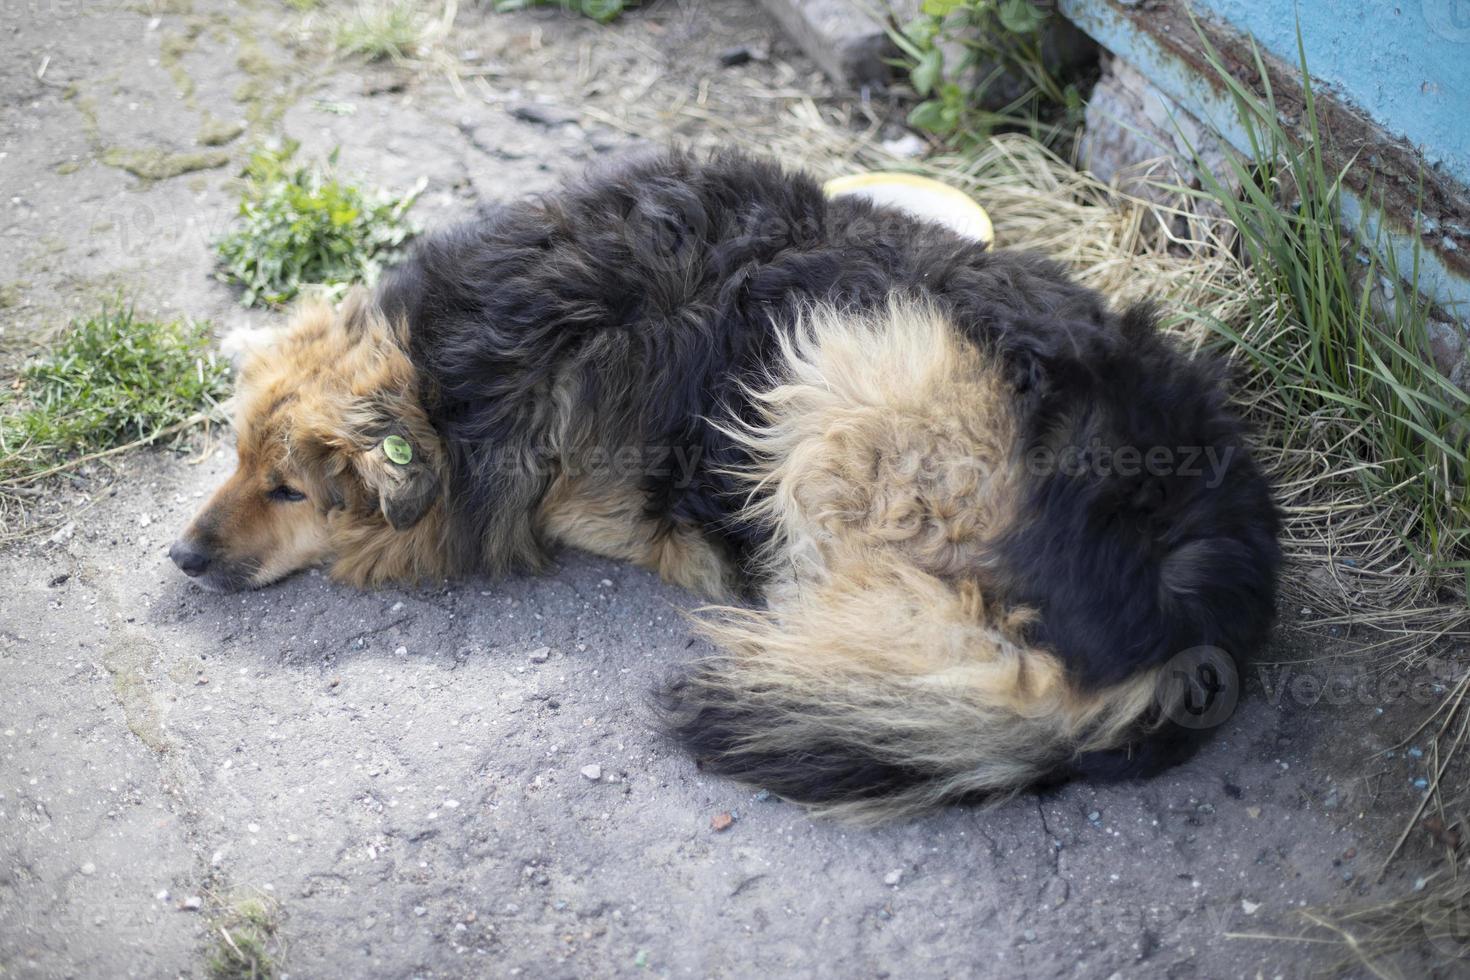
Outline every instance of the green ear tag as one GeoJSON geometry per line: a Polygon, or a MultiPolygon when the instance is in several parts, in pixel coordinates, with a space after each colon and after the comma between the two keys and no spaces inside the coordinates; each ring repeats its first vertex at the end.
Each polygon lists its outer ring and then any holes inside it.
{"type": "Polygon", "coordinates": [[[394,434],[386,437],[382,444],[386,456],[395,464],[404,465],[410,463],[413,457],[413,450],[411,444],[402,436],[394,434]]]}

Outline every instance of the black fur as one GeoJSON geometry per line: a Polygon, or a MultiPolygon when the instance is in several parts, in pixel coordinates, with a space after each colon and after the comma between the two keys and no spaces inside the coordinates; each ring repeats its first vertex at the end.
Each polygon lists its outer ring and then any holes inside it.
{"type": "Polygon", "coordinates": [[[1031,376],[1039,352],[1056,358],[1075,343],[1070,330],[1101,331],[1110,323],[1099,296],[1071,282],[1056,264],[1024,252],[990,252],[943,229],[857,200],[826,201],[815,181],[733,153],[704,162],[684,154],[661,154],[597,174],[552,197],[495,208],[482,218],[427,238],[384,285],[379,299],[388,315],[408,315],[414,360],[432,382],[431,418],[450,447],[461,517],[468,527],[493,528],[515,521],[517,549],[482,556],[492,570],[514,561],[537,563],[541,551],[526,520],[544,484],[520,479],[547,443],[545,398],[558,377],[576,385],[579,404],[596,407],[600,427],[623,443],[674,448],[700,463],[687,485],[673,473],[645,481],[651,514],[710,529],[739,561],[750,556],[761,534],[733,517],[741,498],[725,472],[741,454],[710,420],[747,415],[742,390],[768,363],[774,331],[814,300],[871,308],[895,290],[928,294],[950,308],[962,330],[1014,357],[1018,378],[1031,376]]]}
{"type": "Polygon", "coordinates": [[[1057,651],[1081,683],[1100,688],[1197,646],[1215,646],[1241,657],[1261,647],[1274,614],[1275,575],[1279,560],[1276,514],[1267,485],[1248,452],[1240,424],[1226,406],[1222,384],[1211,366],[1187,358],[1155,330],[1150,309],[1129,312],[1119,336],[1104,335],[1086,356],[1053,368],[1053,383],[1030,418],[1028,520],[1007,537],[999,550],[1011,600],[1039,608],[1042,615],[1034,640],[1057,651]],[[1066,450],[1076,450],[1075,463],[1063,461],[1066,450]]]}
{"type": "MultiPolygon", "coordinates": [[[[747,460],[712,420],[752,417],[743,387],[765,373],[776,332],[812,301],[873,308],[897,290],[934,299],[964,333],[1003,361],[1028,429],[1028,449],[1057,451],[1072,446],[1207,448],[1229,459],[1218,485],[1180,470],[1140,476],[1072,474],[1041,466],[1030,476],[1025,520],[1002,542],[997,574],[1008,599],[1040,610],[1035,641],[1056,651],[1082,686],[1110,685],[1194,645],[1214,644],[1243,657],[1259,645],[1271,620],[1277,552],[1275,510],[1215,376],[1156,332],[1147,309],[1119,317],[1053,262],[1021,251],[991,251],[936,226],[855,199],[827,200],[812,179],[744,156],[661,153],[603,170],[554,195],[493,208],[479,219],[426,238],[378,291],[384,313],[408,320],[411,356],[424,377],[429,415],[449,450],[457,520],[487,545],[474,564],[494,571],[543,559],[532,513],[553,476],[545,455],[555,439],[550,398],[568,390],[602,445],[651,447],[697,461],[686,481],[677,466],[642,476],[647,514],[668,527],[697,526],[753,575],[764,532],[736,514],[743,498],[726,472],[747,460]]],[[[874,795],[923,776],[876,760],[844,757],[842,747],[813,745],[801,758],[774,758],[742,775],[801,799],[828,800],[874,795]]],[[[1149,747],[1104,758],[1058,761],[1057,773],[1128,777],[1187,753],[1190,732],[1165,728],[1149,747]]],[[[731,714],[760,706],[711,704],[675,731],[699,755],[718,758],[731,714]]],[[[677,703],[681,684],[699,683],[692,674],[664,693],[677,703]]]]}

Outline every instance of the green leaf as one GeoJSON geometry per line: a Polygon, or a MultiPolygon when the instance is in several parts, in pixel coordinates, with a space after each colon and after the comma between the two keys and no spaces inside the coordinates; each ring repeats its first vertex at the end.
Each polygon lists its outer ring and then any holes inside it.
{"type": "Polygon", "coordinates": [[[259,151],[251,157],[238,225],[215,244],[220,260],[219,278],[244,286],[243,303],[287,303],[307,284],[322,284],[334,293],[359,280],[370,286],[380,270],[398,256],[399,246],[417,231],[403,216],[422,190],[422,181],[408,194],[400,198],[339,180],[330,166],[318,166],[294,165],[289,160],[297,147],[289,141],[279,152],[259,151]]]}
{"type": "Polygon", "coordinates": [[[1003,0],[996,12],[1001,26],[1010,33],[1020,35],[1029,35],[1038,30],[1047,19],[1047,13],[1035,6],[1028,0],[1003,0]]]}
{"type": "Polygon", "coordinates": [[[945,121],[946,116],[944,103],[937,99],[931,99],[920,103],[911,110],[907,118],[908,123],[912,128],[943,134],[950,130],[945,121]]]}
{"type": "Polygon", "coordinates": [[[911,82],[917,93],[921,96],[927,96],[932,92],[942,76],[943,66],[943,54],[937,49],[931,49],[926,52],[910,73],[911,82]]]}

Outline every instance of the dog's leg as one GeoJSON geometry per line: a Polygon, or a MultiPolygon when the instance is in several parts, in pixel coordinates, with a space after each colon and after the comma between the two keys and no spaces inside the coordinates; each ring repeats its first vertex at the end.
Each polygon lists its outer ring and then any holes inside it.
{"type": "Polygon", "coordinates": [[[635,486],[625,482],[564,475],[555,482],[543,501],[538,517],[545,536],[553,542],[635,564],[656,571],[666,581],[715,599],[731,596],[735,573],[718,549],[694,529],[678,527],[647,517],[643,493],[635,486]]]}

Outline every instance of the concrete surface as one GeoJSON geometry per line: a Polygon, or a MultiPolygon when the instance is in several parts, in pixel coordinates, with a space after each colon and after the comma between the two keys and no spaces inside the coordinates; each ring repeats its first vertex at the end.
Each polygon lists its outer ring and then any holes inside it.
{"type": "MultiPolygon", "coordinates": [[[[895,72],[888,62],[898,54],[887,36],[881,17],[882,7],[859,0],[760,0],[761,5],[782,27],[795,43],[839,85],[852,91],[865,87],[884,88],[895,72]]],[[[919,6],[915,0],[898,0],[894,14],[896,22],[902,23],[914,16],[919,6]]]]}
{"type": "MultiPolygon", "coordinates": [[[[0,975],[19,977],[202,977],[219,913],[239,896],[268,896],[279,910],[277,958],[294,977],[659,976],[1298,977],[1339,960],[1335,946],[1262,937],[1301,935],[1299,908],[1406,888],[1418,843],[1382,885],[1372,884],[1424,761],[1384,754],[1418,723],[1424,705],[1377,692],[1330,707],[1294,681],[1320,670],[1289,628],[1311,612],[1288,609],[1279,655],[1294,666],[1261,668],[1238,715],[1197,761],[1153,782],[1104,788],[1079,785],[873,831],[826,823],[748,788],[705,777],[649,725],[644,693],[668,666],[702,652],[683,615],[696,601],[636,570],[572,554],[548,577],[356,593],[309,573],[260,592],[228,596],[201,593],[167,564],[167,542],[231,465],[227,432],[81,469],[34,501],[31,535],[7,546],[0,564],[0,975]]],[[[447,50],[467,71],[458,91],[444,73],[335,63],[318,51],[300,17],[273,0],[111,5],[36,0],[0,28],[0,276],[11,295],[0,343],[7,372],[70,315],[123,288],[141,307],[211,318],[219,331],[269,316],[243,313],[211,273],[207,241],[231,219],[230,167],[149,183],[99,161],[111,145],[190,149],[204,117],[253,116],[256,130],[228,148],[237,162],[253,137],[284,130],[314,156],[341,144],[344,168],[400,189],[427,175],[420,219],[446,221],[481,199],[529,192],[634,138],[608,121],[619,99],[672,107],[693,104],[734,130],[779,125],[786,101],[756,97],[742,80],[812,76],[750,1],[661,3],[606,30],[550,12],[498,16],[465,4],[447,50]],[[755,38],[772,58],[721,69],[718,52],[755,38]]],[[[671,107],[668,130],[639,136],[702,138],[671,107]]]]}

